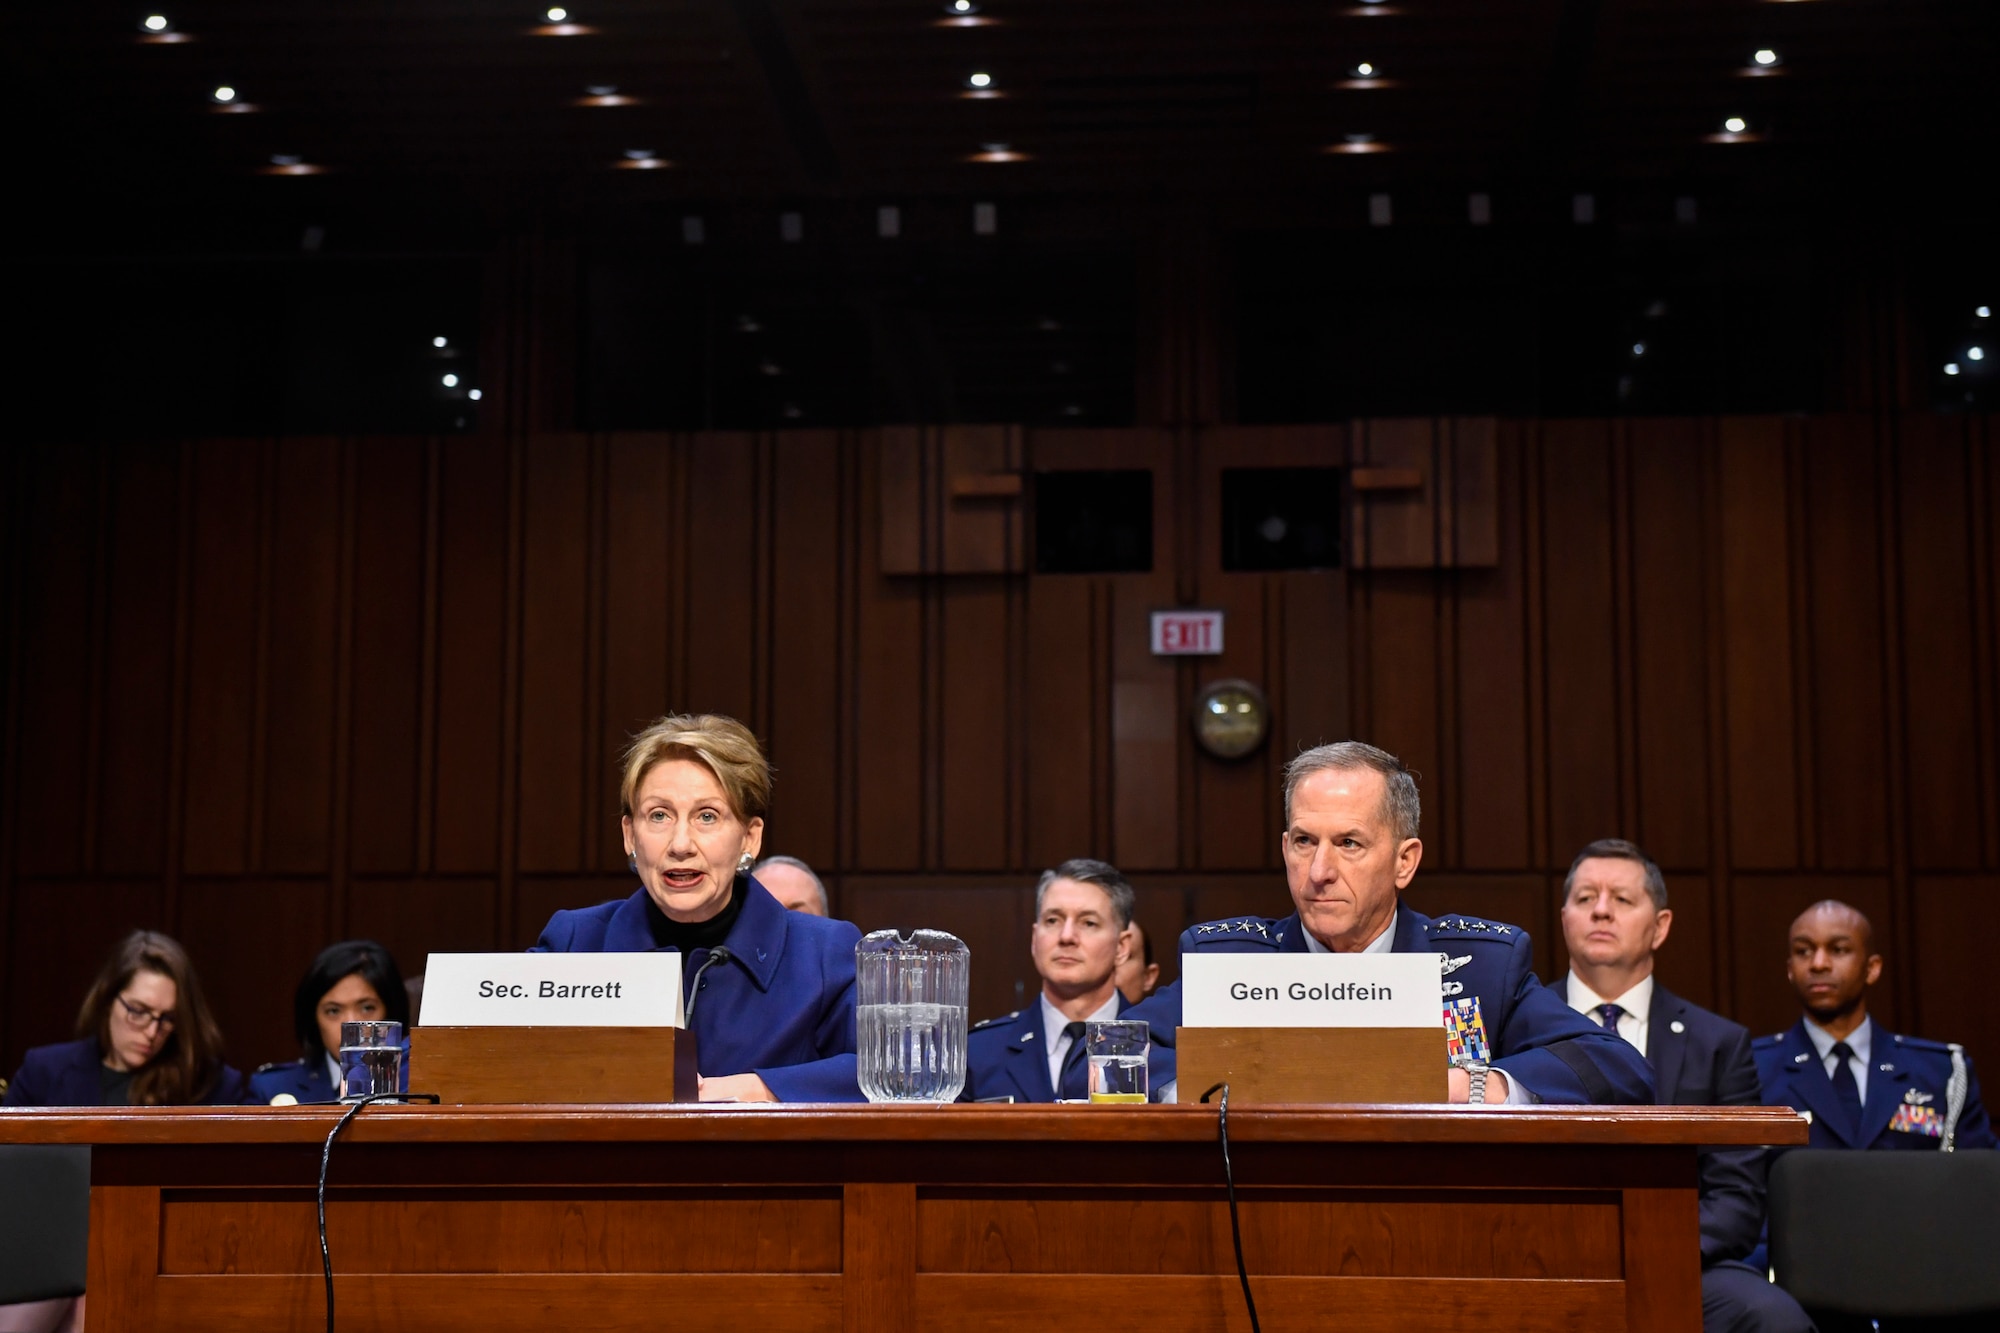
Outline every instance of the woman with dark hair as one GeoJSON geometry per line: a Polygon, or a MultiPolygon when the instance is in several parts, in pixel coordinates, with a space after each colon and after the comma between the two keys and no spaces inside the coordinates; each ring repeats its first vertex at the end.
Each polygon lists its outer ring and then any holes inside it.
{"type": "MultiPolygon", "coordinates": [[[[408,1044],[409,1002],[403,979],[395,960],[384,947],[370,939],[339,942],[321,951],[296,990],[294,1000],[294,1026],[303,1053],[300,1060],[261,1066],[252,1077],[250,1101],[261,1104],[318,1103],[338,1100],[340,1081],[338,1059],[342,1023],[352,1021],[394,1021],[403,1024],[408,1044]]],[[[402,1090],[407,1092],[408,1064],[406,1055],[402,1075],[402,1090]]]]}
{"type": "Polygon", "coordinates": [[[76,1041],[31,1049],[7,1091],[5,1104],[27,1106],[126,1106],[242,1103],[246,1089],[244,1075],[222,1062],[223,1039],[206,1003],[195,971],[183,948],[167,935],[141,930],[128,935],[97,976],[80,1009],[76,1041]]]}

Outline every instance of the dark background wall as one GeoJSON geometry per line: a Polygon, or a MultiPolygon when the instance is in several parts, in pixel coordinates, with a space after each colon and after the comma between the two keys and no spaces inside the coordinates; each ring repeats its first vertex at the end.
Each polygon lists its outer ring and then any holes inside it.
{"type": "Polygon", "coordinates": [[[1104,855],[1133,873],[1162,953],[1187,922],[1287,907],[1277,860],[1277,764],[1299,746],[1355,734],[1399,752],[1423,773],[1425,860],[1410,897],[1422,909],[1484,912],[1531,928],[1544,974],[1563,965],[1554,914],[1563,868],[1588,838],[1635,836],[1667,867],[1678,925],[1661,963],[1666,983],[1765,1032],[1793,1013],[1781,979],[1784,923],[1808,901],[1837,895],[1873,916],[1889,966],[1876,1000],[1885,1022],[2000,1057],[1979,1023],[1985,916],[2000,884],[2000,573],[1992,419],[1889,413],[1497,423],[1494,568],[1223,573],[1216,528],[1219,467],[1358,461],[1384,424],[1011,431],[1003,443],[1023,470],[1148,467],[1155,481],[1152,573],[884,575],[884,529],[910,524],[891,473],[917,451],[984,447],[964,430],[236,439],[16,449],[5,462],[5,748],[0,808],[0,1064],[67,1034],[85,983],[111,941],[135,925],[169,929],[194,952],[241,1064],[289,1056],[288,994],[313,952],[329,939],[371,934],[415,972],[431,950],[523,948],[552,910],[624,895],[613,757],[626,733],[666,708],[724,710],[755,726],[779,772],[768,844],[823,868],[840,912],[863,926],[945,926],[972,944],[981,1016],[1033,993],[1025,946],[1035,872],[1071,854],[1104,855]],[[1268,691],[1276,726],[1261,752],[1233,765],[1200,754],[1185,721],[1200,684],[1244,676],[1268,691]],[[1173,662],[1147,655],[1146,613],[1178,604],[1226,610],[1228,654],[1173,662]]]}

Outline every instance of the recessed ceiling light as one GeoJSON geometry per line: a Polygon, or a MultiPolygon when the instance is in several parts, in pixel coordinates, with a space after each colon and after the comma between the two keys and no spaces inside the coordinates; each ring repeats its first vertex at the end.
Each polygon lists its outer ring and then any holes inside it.
{"type": "Polygon", "coordinates": [[[959,15],[970,15],[978,12],[979,6],[972,0],[949,0],[945,7],[948,13],[959,15]]]}
{"type": "Polygon", "coordinates": [[[649,159],[655,156],[651,149],[627,149],[624,155],[626,159],[636,161],[649,159]]]}
{"type": "Polygon", "coordinates": [[[459,378],[455,373],[446,373],[441,378],[441,382],[443,386],[449,388],[458,386],[459,378]]]}
{"type": "Polygon", "coordinates": [[[1637,342],[1632,345],[1631,350],[1631,354],[1635,357],[1642,357],[1646,354],[1647,346],[1644,342],[1637,342]]]}
{"type": "Polygon", "coordinates": [[[1366,78],[1372,77],[1376,72],[1376,67],[1370,62],[1364,62],[1357,63],[1352,69],[1352,73],[1355,77],[1366,78]]]}
{"type": "Polygon", "coordinates": [[[1943,368],[1943,373],[1948,376],[1957,376],[1960,372],[1960,368],[1958,364],[1954,362],[1952,363],[1946,363],[1943,368]]]}
{"type": "Polygon", "coordinates": [[[1990,306],[1982,305],[1975,309],[1975,316],[1981,319],[1990,318],[1990,306]]]}
{"type": "Polygon", "coordinates": [[[1747,123],[1743,117],[1732,116],[1725,120],[1723,127],[1726,133],[1737,134],[1743,133],[1747,128],[1747,123]]]}
{"type": "Polygon", "coordinates": [[[211,95],[213,101],[218,104],[226,104],[234,102],[238,95],[237,90],[231,85],[220,85],[215,88],[211,95]]]}
{"type": "Polygon", "coordinates": [[[448,340],[443,336],[435,336],[432,340],[433,348],[442,349],[448,345],[448,340]]]}
{"type": "Polygon", "coordinates": [[[163,33],[171,26],[169,21],[164,15],[154,14],[146,17],[143,21],[142,25],[145,30],[152,33],[163,33]]]}
{"type": "Polygon", "coordinates": [[[471,400],[476,401],[480,400],[483,396],[482,391],[476,387],[468,391],[468,396],[471,400]]]}
{"type": "Polygon", "coordinates": [[[1768,48],[1760,48],[1754,52],[1752,59],[1755,65],[1767,68],[1779,64],[1780,60],[1775,50],[1768,48]]]}
{"type": "Polygon", "coordinates": [[[545,17],[549,23],[558,24],[565,22],[569,15],[566,9],[560,6],[552,6],[546,10],[545,17]]]}
{"type": "Polygon", "coordinates": [[[977,89],[984,89],[990,87],[993,81],[991,74],[984,72],[974,72],[968,76],[967,82],[970,87],[977,89]]]}
{"type": "Polygon", "coordinates": [[[1982,361],[1985,357],[1985,353],[1983,347],[1975,345],[1968,348],[1966,355],[1969,360],[1977,362],[1982,361]]]}

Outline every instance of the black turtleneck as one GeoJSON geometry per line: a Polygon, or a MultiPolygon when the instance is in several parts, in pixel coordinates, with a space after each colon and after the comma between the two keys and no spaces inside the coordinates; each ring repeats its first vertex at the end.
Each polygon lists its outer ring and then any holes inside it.
{"type": "Polygon", "coordinates": [[[721,945],[740,916],[747,898],[747,881],[739,874],[732,883],[729,900],[715,916],[700,922],[679,922],[667,917],[648,893],[646,900],[646,914],[650,933],[656,947],[676,949],[684,955],[721,945]]]}

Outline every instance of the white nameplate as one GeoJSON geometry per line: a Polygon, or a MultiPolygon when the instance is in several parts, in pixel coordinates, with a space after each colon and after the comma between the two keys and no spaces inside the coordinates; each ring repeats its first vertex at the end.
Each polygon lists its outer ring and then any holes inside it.
{"type": "Polygon", "coordinates": [[[671,951],[643,953],[538,953],[430,954],[425,973],[420,1023],[427,1026],[621,1026],[644,1027],[684,1026],[681,984],[681,954],[671,951]]]}
{"type": "Polygon", "coordinates": [[[1284,954],[1265,953],[1183,955],[1183,1025],[1197,1027],[1326,1027],[1435,1028],[1441,1021],[1441,962],[1436,952],[1369,955],[1347,954],[1284,954]]]}

